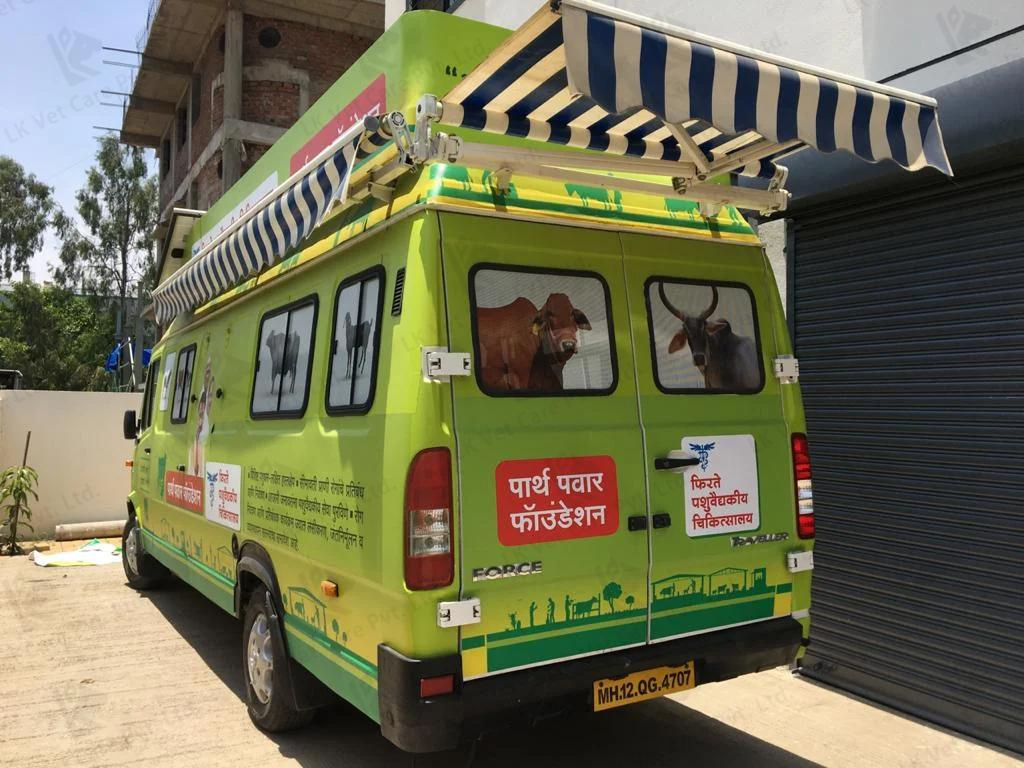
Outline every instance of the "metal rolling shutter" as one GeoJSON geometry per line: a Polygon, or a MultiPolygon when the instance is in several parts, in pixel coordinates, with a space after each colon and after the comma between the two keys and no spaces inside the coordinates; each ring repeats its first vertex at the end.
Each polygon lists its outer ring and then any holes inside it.
{"type": "Polygon", "coordinates": [[[893,198],[801,213],[791,243],[794,335],[810,432],[818,531],[813,592],[811,644],[803,665],[807,675],[1017,751],[1024,748],[1024,166],[918,189],[893,198]]]}

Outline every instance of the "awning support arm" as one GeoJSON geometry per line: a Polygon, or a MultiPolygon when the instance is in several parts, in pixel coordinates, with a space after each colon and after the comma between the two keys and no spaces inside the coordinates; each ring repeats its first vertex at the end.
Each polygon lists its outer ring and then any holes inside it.
{"type": "MultiPolygon", "coordinates": [[[[683,156],[686,160],[694,166],[695,170],[692,177],[699,181],[704,181],[711,177],[711,166],[703,152],[686,130],[674,124],[666,122],[664,124],[672,134],[678,143],[683,156]]],[[[687,177],[685,173],[677,173],[672,175],[687,177]]]]}

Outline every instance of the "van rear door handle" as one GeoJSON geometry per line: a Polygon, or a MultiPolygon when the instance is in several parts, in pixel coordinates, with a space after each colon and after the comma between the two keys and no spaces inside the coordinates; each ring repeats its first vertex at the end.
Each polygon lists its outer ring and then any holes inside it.
{"type": "Polygon", "coordinates": [[[697,457],[687,458],[661,457],[655,459],[654,465],[656,470],[668,470],[699,465],[701,460],[697,457]]]}
{"type": "Polygon", "coordinates": [[[647,529],[647,515],[635,515],[628,517],[628,530],[631,532],[639,531],[647,529]]]}
{"type": "Polygon", "coordinates": [[[658,513],[652,516],[652,524],[654,529],[659,529],[666,528],[671,526],[671,516],[667,513],[658,513]]]}

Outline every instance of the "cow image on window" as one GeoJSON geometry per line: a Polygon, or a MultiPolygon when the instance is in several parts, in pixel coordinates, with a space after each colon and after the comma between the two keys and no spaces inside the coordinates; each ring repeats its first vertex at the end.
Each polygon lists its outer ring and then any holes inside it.
{"type": "Polygon", "coordinates": [[[473,297],[475,305],[478,380],[487,394],[559,394],[608,392],[614,385],[614,364],[609,332],[610,325],[605,284],[597,275],[487,268],[475,271],[473,278],[473,297]]]}
{"type": "Polygon", "coordinates": [[[656,373],[659,385],[663,390],[674,391],[700,390],[724,393],[753,393],[763,387],[763,373],[758,345],[756,317],[751,293],[745,286],[688,282],[667,279],[649,281],[647,296],[656,373]]]}
{"type": "Polygon", "coordinates": [[[197,346],[193,344],[180,351],[178,355],[171,415],[171,422],[177,424],[187,421],[189,406],[195,356],[197,346]]]}
{"type": "Polygon", "coordinates": [[[252,403],[253,415],[293,415],[303,413],[306,404],[310,358],[312,351],[312,340],[316,309],[313,301],[306,301],[265,316],[261,325],[257,367],[252,403]]]}
{"type": "Polygon", "coordinates": [[[381,309],[381,272],[375,272],[347,280],[339,289],[335,309],[335,324],[327,403],[328,410],[333,412],[346,410],[355,411],[365,410],[371,400],[374,362],[377,348],[378,325],[381,309]]]}

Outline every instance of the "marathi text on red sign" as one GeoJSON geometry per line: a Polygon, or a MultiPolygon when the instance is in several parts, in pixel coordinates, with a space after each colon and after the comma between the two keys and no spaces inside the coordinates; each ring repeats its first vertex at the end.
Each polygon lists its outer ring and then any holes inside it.
{"type": "Polygon", "coordinates": [[[619,515],[616,471],[613,459],[608,456],[582,457],[503,461],[496,469],[496,490],[499,540],[503,545],[510,546],[609,535],[618,529],[619,515]]]}
{"type": "Polygon", "coordinates": [[[164,495],[167,503],[199,514],[203,514],[203,480],[199,477],[175,471],[168,471],[165,475],[165,482],[164,495]]]}
{"type": "Polygon", "coordinates": [[[291,157],[290,170],[293,174],[328,147],[348,129],[367,116],[383,114],[386,108],[386,84],[385,75],[381,74],[362,92],[343,108],[319,131],[291,157]]]}

